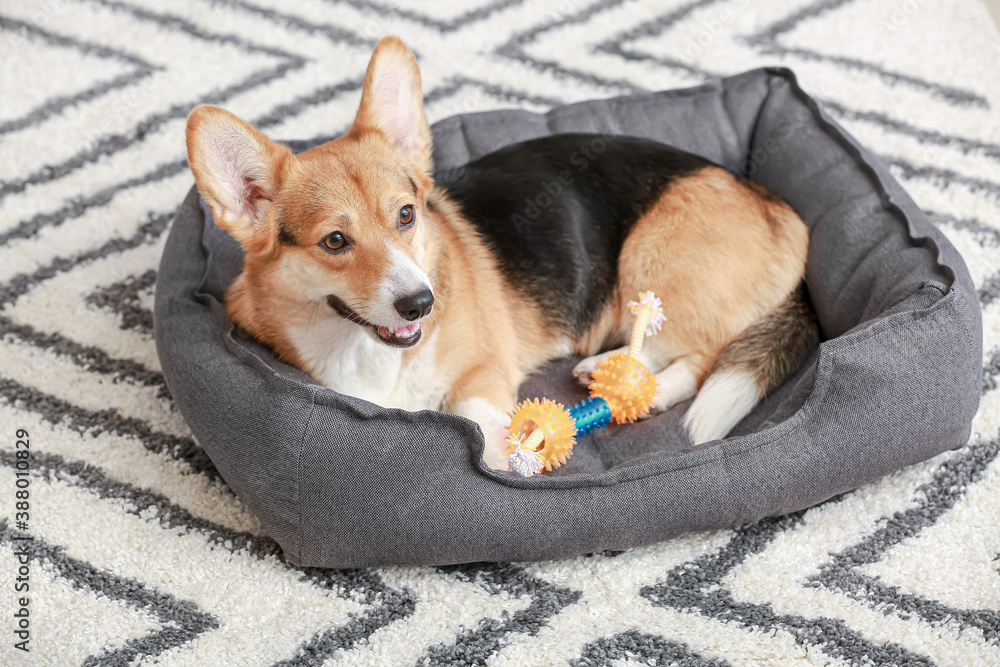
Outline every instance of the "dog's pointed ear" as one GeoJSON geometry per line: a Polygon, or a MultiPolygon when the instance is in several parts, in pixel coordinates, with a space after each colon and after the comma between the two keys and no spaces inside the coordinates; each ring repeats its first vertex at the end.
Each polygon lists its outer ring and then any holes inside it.
{"type": "Polygon", "coordinates": [[[286,171],[293,157],[289,149],[270,140],[258,130],[227,111],[214,106],[199,106],[188,116],[187,129],[188,160],[201,194],[213,212],[215,222],[248,249],[272,236],[270,228],[273,201],[284,179],[286,171]]]}
{"type": "Polygon", "coordinates": [[[360,107],[352,128],[352,133],[374,130],[380,132],[401,157],[406,160],[426,174],[432,171],[432,156],[431,133],[424,112],[420,73],[415,57],[398,37],[385,37],[379,41],[375,48],[366,73],[360,107]]]}

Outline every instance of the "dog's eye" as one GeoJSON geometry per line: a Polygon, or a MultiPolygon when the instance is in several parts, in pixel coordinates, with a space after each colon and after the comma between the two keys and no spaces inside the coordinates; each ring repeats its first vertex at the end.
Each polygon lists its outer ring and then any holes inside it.
{"type": "Polygon", "coordinates": [[[400,224],[406,226],[412,224],[415,218],[415,213],[413,205],[407,205],[400,208],[399,219],[400,224]]]}
{"type": "Polygon", "coordinates": [[[325,248],[331,250],[340,250],[346,245],[346,237],[340,232],[334,232],[325,237],[322,243],[325,248]]]}

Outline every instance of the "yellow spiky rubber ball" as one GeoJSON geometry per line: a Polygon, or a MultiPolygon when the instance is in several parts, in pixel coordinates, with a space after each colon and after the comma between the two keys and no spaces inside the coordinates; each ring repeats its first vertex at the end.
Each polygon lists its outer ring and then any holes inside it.
{"type": "Polygon", "coordinates": [[[655,377],[642,363],[623,352],[614,352],[599,364],[593,375],[593,380],[589,387],[591,396],[603,398],[611,408],[613,420],[619,424],[630,423],[647,415],[651,406],[657,386],[655,377]]]}
{"type": "MultiPolygon", "coordinates": [[[[576,429],[574,421],[569,412],[562,404],[544,398],[526,400],[516,405],[511,417],[510,434],[514,440],[521,438],[527,439],[535,429],[541,429],[544,435],[541,445],[535,450],[543,462],[546,471],[550,471],[566,462],[570,455],[575,441],[576,429]]],[[[512,444],[505,453],[510,454],[515,450],[512,444]]]]}

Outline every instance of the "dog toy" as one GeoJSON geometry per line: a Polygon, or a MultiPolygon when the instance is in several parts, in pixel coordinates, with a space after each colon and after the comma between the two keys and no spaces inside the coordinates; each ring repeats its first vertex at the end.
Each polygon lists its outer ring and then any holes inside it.
{"type": "Polygon", "coordinates": [[[507,438],[508,449],[500,456],[507,459],[511,471],[527,478],[544,470],[550,471],[566,462],[578,438],[604,428],[612,421],[620,424],[631,423],[647,415],[653,402],[657,385],[655,377],[638,359],[645,336],[657,334],[665,320],[661,301],[651,291],[639,294],[639,300],[628,303],[633,319],[633,328],[628,352],[615,351],[599,363],[589,387],[590,397],[568,409],[558,402],[547,399],[530,399],[515,405],[507,438]]]}

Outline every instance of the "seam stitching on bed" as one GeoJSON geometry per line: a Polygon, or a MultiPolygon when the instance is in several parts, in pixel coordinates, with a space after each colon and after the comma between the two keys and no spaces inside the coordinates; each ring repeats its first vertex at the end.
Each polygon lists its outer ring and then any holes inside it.
{"type": "Polygon", "coordinates": [[[297,558],[299,563],[303,562],[302,557],[302,546],[304,529],[303,516],[303,510],[302,489],[303,481],[302,462],[303,454],[306,444],[306,436],[315,411],[316,401],[315,402],[316,390],[314,386],[310,392],[310,409],[304,425],[297,453],[296,462],[296,495],[298,514],[298,523],[296,539],[296,548],[297,558]]]}
{"type": "MultiPolygon", "coordinates": [[[[970,359],[981,358],[981,349],[979,355],[976,354],[974,338],[972,334],[971,323],[968,317],[969,313],[965,312],[961,318],[962,322],[966,347],[969,354],[970,359]]],[[[982,364],[980,363],[978,369],[974,369],[978,380],[978,386],[974,387],[975,393],[979,400],[977,400],[977,410],[982,397],[981,385],[982,383],[982,364]]],[[[966,312],[970,309],[970,303],[959,290],[955,289],[957,300],[965,306],[966,312]]]]}

